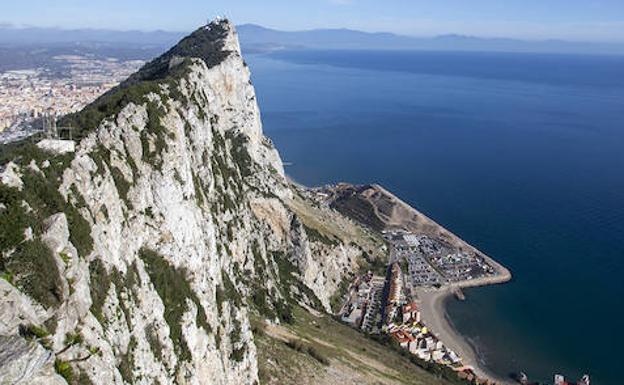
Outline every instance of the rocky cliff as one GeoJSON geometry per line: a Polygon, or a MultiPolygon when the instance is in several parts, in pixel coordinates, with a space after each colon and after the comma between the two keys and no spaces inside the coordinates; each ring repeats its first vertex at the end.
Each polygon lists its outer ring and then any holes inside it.
{"type": "Polygon", "coordinates": [[[217,21],[200,29],[81,112],[63,119],[62,125],[72,126],[78,139],[75,148],[57,143],[21,144],[4,149],[0,191],[0,384],[254,384],[258,382],[257,352],[250,326],[251,315],[277,323],[291,322],[293,305],[330,312],[332,298],[345,278],[383,251],[383,243],[371,233],[328,208],[315,203],[285,178],[281,160],[271,141],[263,135],[258,107],[248,68],[242,58],[236,33],[228,21],[217,21]]]}

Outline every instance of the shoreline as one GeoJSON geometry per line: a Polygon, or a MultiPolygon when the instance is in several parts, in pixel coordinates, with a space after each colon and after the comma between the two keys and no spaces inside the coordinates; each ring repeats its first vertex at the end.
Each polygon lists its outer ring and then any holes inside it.
{"type": "Polygon", "coordinates": [[[428,289],[415,287],[411,289],[417,294],[420,304],[422,317],[425,323],[432,333],[448,347],[456,352],[462,359],[464,365],[471,366],[478,377],[490,379],[501,385],[518,385],[515,381],[495,374],[488,368],[480,362],[478,353],[468,339],[459,333],[452,324],[452,320],[446,311],[445,302],[449,297],[454,297],[454,291],[458,289],[487,286],[509,282],[512,278],[511,272],[495,259],[484,253],[415,208],[400,199],[380,185],[376,184],[373,186],[390,198],[395,204],[401,206],[417,220],[423,228],[409,228],[412,226],[405,226],[406,230],[426,233],[448,240],[460,249],[468,249],[480,255],[495,271],[495,275],[447,284],[439,289],[428,289]]]}
{"type": "MultiPolygon", "coordinates": [[[[417,209],[402,200],[379,184],[357,186],[348,184],[336,184],[330,194],[341,196],[342,191],[352,189],[348,197],[355,195],[369,203],[373,209],[356,214],[375,216],[382,224],[382,229],[377,231],[398,229],[417,234],[422,234],[446,242],[457,250],[463,250],[472,252],[482,257],[495,271],[493,275],[446,284],[439,289],[411,286],[411,293],[417,295],[423,321],[429,330],[445,345],[460,356],[465,366],[470,366],[478,377],[494,381],[499,385],[518,385],[515,381],[495,374],[480,362],[478,353],[470,341],[455,329],[445,307],[445,302],[449,296],[454,296],[454,292],[465,288],[487,286],[509,282],[512,278],[512,274],[507,268],[490,256],[482,252],[417,209]],[[379,207],[386,207],[382,211],[379,207]]],[[[354,220],[367,227],[371,225],[361,221],[361,217],[355,216],[354,220]]]]}
{"type": "Polygon", "coordinates": [[[404,226],[406,230],[433,234],[452,242],[459,249],[465,248],[479,254],[496,271],[495,275],[447,284],[439,289],[430,289],[415,287],[411,289],[417,294],[421,309],[421,314],[425,324],[436,337],[461,357],[464,366],[471,366],[478,377],[490,379],[501,385],[518,385],[515,381],[495,374],[480,361],[476,349],[467,338],[457,331],[453,325],[451,319],[446,310],[445,301],[454,295],[454,290],[475,287],[479,287],[507,283],[513,278],[510,270],[488,255],[484,253],[415,208],[400,199],[380,185],[376,184],[373,186],[390,198],[395,204],[401,206],[415,218],[425,227],[421,229],[404,226]]]}
{"type": "Polygon", "coordinates": [[[450,298],[454,297],[453,290],[461,286],[466,287],[482,286],[473,284],[465,286],[461,285],[448,286],[440,289],[428,289],[420,288],[416,290],[423,320],[431,332],[448,347],[460,356],[464,365],[472,367],[474,372],[478,377],[490,379],[501,385],[517,385],[513,380],[496,375],[479,360],[479,356],[475,348],[466,337],[461,334],[451,323],[444,303],[450,298]]]}

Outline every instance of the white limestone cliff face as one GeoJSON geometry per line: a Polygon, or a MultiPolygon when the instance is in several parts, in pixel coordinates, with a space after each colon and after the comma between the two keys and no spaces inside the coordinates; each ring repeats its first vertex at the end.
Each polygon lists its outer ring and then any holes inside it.
{"type": "Polygon", "coordinates": [[[31,385],[62,385],[67,383],[60,375],[55,373],[54,366],[53,355],[39,344],[32,342],[28,342],[17,336],[0,336],[0,384],[31,385]]]}
{"type": "MultiPolygon", "coordinates": [[[[75,212],[62,210],[46,217],[41,227],[24,229],[34,234],[22,242],[41,241],[52,252],[46,269],[60,278],[53,285],[52,305],[47,305],[30,293],[21,274],[0,281],[0,336],[12,336],[2,344],[24,350],[25,339],[16,335],[28,324],[47,329],[48,334],[28,337],[45,345],[49,355],[46,365],[28,366],[29,354],[16,355],[14,366],[0,366],[0,379],[16,367],[31,367],[28,376],[49,376],[51,383],[63,382],[47,362],[64,363],[71,366],[75,383],[110,384],[254,384],[258,382],[256,351],[250,326],[250,311],[277,321],[287,301],[294,300],[314,305],[316,297],[324,310],[329,310],[329,300],[343,278],[357,267],[361,249],[353,244],[311,242],[288,202],[294,197],[277,151],[263,134],[258,107],[248,68],[241,57],[235,31],[229,23],[220,24],[227,32],[222,47],[231,53],[220,63],[209,67],[202,59],[189,59],[183,75],[148,94],[142,103],[131,102],[79,142],[60,175],[58,189],[68,210],[75,210],[86,222],[77,222],[75,212]],[[283,268],[291,262],[304,285],[283,281],[283,268]],[[84,246],[84,238],[92,238],[92,244],[84,246]],[[75,235],[82,231],[89,235],[81,238],[75,235]]],[[[2,184],[21,190],[30,188],[23,174],[35,172],[13,162],[3,169],[2,184]]],[[[51,179],[55,159],[33,162],[39,175],[51,179]]],[[[24,247],[20,245],[4,253],[8,261],[24,247]]],[[[21,205],[32,206],[25,197],[21,205]]]]}

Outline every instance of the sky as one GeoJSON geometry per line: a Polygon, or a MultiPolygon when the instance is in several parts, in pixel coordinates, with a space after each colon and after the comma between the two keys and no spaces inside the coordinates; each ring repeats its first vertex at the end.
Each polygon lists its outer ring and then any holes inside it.
{"type": "Polygon", "coordinates": [[[583,41],[613,41],[624,42],[624,0],[173,0],[2,0],[0,23],[16,26],[27,26],[73,28],[90,28],[189,31],[217,16],[227,16],[237,24],[252,23],[283,30],[297,30],[317,28],[347,28],[375,32],[383,31],[416,36],[427,36],[452,33],[486,37],[507,37],[529,39],[561,39],[583,41]]]}

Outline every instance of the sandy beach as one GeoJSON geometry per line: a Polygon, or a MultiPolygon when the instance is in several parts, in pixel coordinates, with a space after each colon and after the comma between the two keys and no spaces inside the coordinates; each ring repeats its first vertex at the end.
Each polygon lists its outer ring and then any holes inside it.
{"type": "Polygon", "coordinates": [[[457,250],[472,252],[480,256],[495,270],[494,274],[478,278],[461,281],[446,285],[440,289],[427,289],[419,287],[411,287],[411,293],[418,296],[421,308],[421,314],[425,324],[446,346],[456,352],[462,359],[464,364],[472,367],[474,371],[479,377],[494,380],[499,384],[510,385],[517,385],[513,381],[497,376],[489,371],[479,360],[476,352],[464,336],[457,332],[448,319],[444,303],[446,298],[453,295],[453,290],[504,283],[512,280],[512,275],[509,270],[495,260],[471,245],[427,216],[379,185],[356,186],[345,184],[337,185],[333,193],[339,197],[342,204],[347,200],[358,200],[366,202],[366,206],[362,204],[344,206],[345,215],[353,215],[356,220],[363,218],[376,218],[376,220],[367,224],[373,228],[378,225],[377,230],[401,230],[430,237],[444,242],[457,250]],[[362,211],[362,207],[368,208],[362,211]]]}
{"type": "Polygon", "coordinates": [[[464,364],[473,367],[474,371],[479,377],[488,378],[495,381],[500,384],[509,385],[517,384],[509,379],[502,378],[490,372],[480,361],[475,350],[469,343],[464,336],[457,332],[448,320],[444,303],[446,299],[453,296],[453,287],[446,287],[441,289],[418,289],[416,292],[419,298],[421,309],[421,314],[424,322],[433,334],[447,346],[461,356],[464,364]]]}
{"type": "Polygon", "coordinates": [[[453,290],[504,283],[512,280],[512,274],[508,269],[486,254],[477,249],[421,212],[406,203],[379,185],[374,185],[373,189],[382,194],[371,194],[368,198],[373,206],[377,207],[376,203],[387,200],[393,208],[384,219],[388,228],[397,227],[419,234],[426,234],[435,238],[444,240],[460,250],[469,250],[483,257],[488,264],[493,267],[496,273],[490,276],[462,281],[436,289],[412,288],[420,299],[421,311],[424,322],[435,335],[448,347],[461,356],[465,365],[473,367],[474,372],[480,377],[490,379],[504,385],[517,385],[515,381],[495,375],[481,363],[475,350],[470,344],[465,337],[455,330],[448,318],[444,303],[447,298],[454,295],[453,290]]]}

